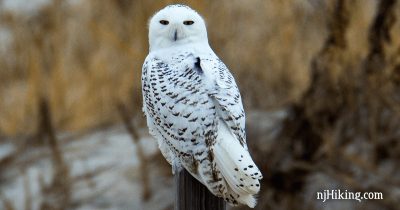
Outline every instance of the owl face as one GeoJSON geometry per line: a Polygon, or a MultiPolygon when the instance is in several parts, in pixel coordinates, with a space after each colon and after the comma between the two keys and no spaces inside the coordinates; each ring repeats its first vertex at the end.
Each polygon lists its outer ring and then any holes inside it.
{"type": "Polygon", "coordinates": [[[180,5],[171,5],[163,9],[158,12],[151,18],[149,28],[149,34],[150,50],[153,50],[191,43],[200,42],[207,42],[207,33],[205,23],[203,19],[197,12],[186,6],[180,5]]]}

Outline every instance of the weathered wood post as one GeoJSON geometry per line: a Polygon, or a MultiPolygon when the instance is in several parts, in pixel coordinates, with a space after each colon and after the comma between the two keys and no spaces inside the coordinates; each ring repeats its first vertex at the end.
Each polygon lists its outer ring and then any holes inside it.
{"type": "Polygon", "coordinates": [[[175,203],[175,210],[225,210],[226,208],[225,201],[221,198],[215,196],[202,184],[191,175],[184,169],[179,172],[175,173],[175,190],[176,194],[175,203]]]}

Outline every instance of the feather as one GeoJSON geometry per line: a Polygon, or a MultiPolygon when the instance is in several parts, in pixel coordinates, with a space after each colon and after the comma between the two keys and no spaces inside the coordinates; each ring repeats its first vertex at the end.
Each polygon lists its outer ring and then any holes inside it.
{"type": "Polygon", "coordinates": [[[220,120],[218,127],[218,135],[217,142],[214,148],[215,159],[218,167],[229,186],[235,194],[239,194],[238,200],[241,200],[249,206],[254,207],[256,202],[254,196],[254,195],[258,193],[260,189],[259,179],[262,179],[262,175],[252,160],[248,151],[243,147],[239,143],[232,134],[224,121],[220,120]]]}
{"type": "Polygon", "coordinates": [[[245,128],[245,115],[239,90],[233,77],[225,65],[212,50],[208,43],[205,25],[203,19],[195,12],[186,7],[174,6],[165,8],[153,16],[150,22],[149,33],[150,52],[143,65],[142,74],[143,109],[146,116],[150,133],[157,139],[162,154],[174,168],[183,167],[210,190],[215,195],[223,198],[232,205],[245,204],[253,208],[256,204],[255,194],[260,190],[259,180],[263,177],[247,151],[245,128]],[[180,28],[179,24],[160,25],[160,17],[166,18],[171,22],[182,23],[181,17],[192,18],[198,27],[188,27],[188,30],[195,30],[189,34],[180,28]]]}

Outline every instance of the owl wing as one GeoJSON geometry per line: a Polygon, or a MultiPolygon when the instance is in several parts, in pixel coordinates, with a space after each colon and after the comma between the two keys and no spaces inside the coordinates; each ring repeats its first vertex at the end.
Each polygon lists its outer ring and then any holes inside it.
{"type": "Polygon", "coordinates": [[[232,75],[222,61],[215,56],[210,59],[202,59],[202,66],[205,71],[211,74],[208,78],[212,78],[213,90],[210,95],[217,107],[217,113],[219,120],[217,142],[214,147],[215,162],[223,177],[227,184],[227,190],[225,194],[226,201],[235,205],[238,202],[246,204],[250,207],[255,207],[256,201],[254,195],[258,193],[260,189],[260,185],[259,180],[263,178],[261,173],[249,154],[246,143],[245,124],[245,116],[239,91],[232,75]]]}
{"type": "Polygon", "coordinates": [[[203,59],[201,63],[204,69],[209,69],[211,74],[214,81],[214,89],[211,95],[218,107],[218,114],[224,121],[228,126],[231,131],[236,137],[239,142],[243,147],[247,149],[246,141],[245,124],[245,115],[239,90],[232,75],[224,63],[220,59],[215,56],[213,59],[203,59]]]}

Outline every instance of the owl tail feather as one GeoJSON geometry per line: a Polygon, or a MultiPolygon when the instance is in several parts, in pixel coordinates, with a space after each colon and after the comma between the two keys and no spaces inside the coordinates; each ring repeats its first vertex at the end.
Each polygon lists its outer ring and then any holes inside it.
{"type": "Polygon", "coordinates": [[[259,181],[262,177],[261,173],[253,161],[249,153],[232,134],[225,123],[220,119],[219,125],[217,142],[214,146],[214,154],[216,163],[228,185],[228,191],[226,197],[247,205],[252,208],[256,205],[256,200],[254,196],[260,191],[260,185],[259,181]]]}

